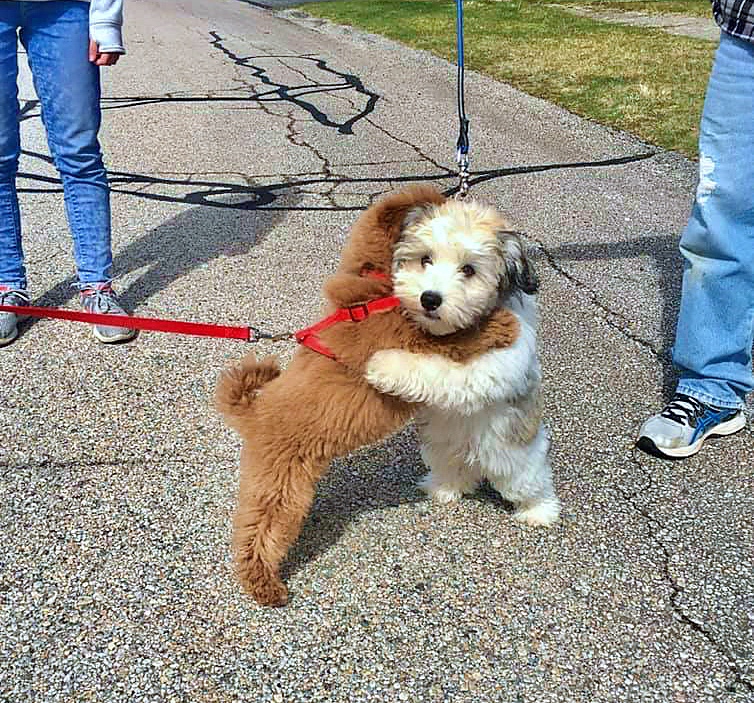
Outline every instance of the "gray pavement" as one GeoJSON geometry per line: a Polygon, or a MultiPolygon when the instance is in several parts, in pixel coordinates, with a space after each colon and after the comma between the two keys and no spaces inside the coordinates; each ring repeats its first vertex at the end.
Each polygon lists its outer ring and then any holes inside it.
{"type": "Polygon", "coordinates": [[[720,29],[714,20],[710,11],[709,15],[704,17],[685,16],[679,13],[659,14],[649,14],[645,12],[625,9],[631,5],[627,5],[622,9],[607,9],[603,10],[575,5],[565,5],[553,4],[553,6],[571,13],[610,23],[626,24],[634,26],[659,29],[668,33],[718,42],[720,37],[720,29]]]}
{"type": "MultiPolygon", "coordinates": [[[[542,355],[555,478],[566,509],[563,523],[551,531],[522,528],[493,494],[485,492],[447,508],[428,504],[414,486],[422,469],[412,428],[339,461],[319,487],[311,517],[285,569],[293,599],[285,610],[263,610],[241,593],[233,578],[228,543],[240,444],[211,409],[210,399],[219,369],[249,350],[243,343],[144,333],[135,344],[110,348],[98,346],[84,326],[48,320],[27,325],[19,341],[1,352],[0,479],[0,700],[12,702],[155,701],[593,702],[738,703],[754,700],[754,491],[752,430],[707,446],[701,456],[667,464],[634,452],[633,435],[641,420],[660,405],[674,378],[665,361],[677,306],[680,265],[675,250],[695,184],[695,164],[472,73],[467,75],[467,107],[471,120],[473,194],[504,209],[530,241],[542,280],[542,355]]],[[[454,185],[455,67],[423,53],[292,13],[280,17],[237,0],[129,0],[127,20],[128,57],[106,74],[103,140],[112,177],[117,282],[126,303],[140,314],[294,330],[317,318],[321,280],[334,269],[347,228],[373,197],[413,182],[454,185]]],[[[26,75],[22,85],[25,154],[20,182],[30,277],[36,299],[48,305],[70,305],[73,267],[60,190],[49,167],[36,104],[26,75]]],[[[261,345],[288,360],[291,344],[261,345]]]]}

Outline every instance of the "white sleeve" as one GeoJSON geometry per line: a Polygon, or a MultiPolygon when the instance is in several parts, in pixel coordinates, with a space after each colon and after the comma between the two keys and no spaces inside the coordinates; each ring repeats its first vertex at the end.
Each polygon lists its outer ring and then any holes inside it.
{"type": "Polygon", "coordinates": [[[123,13],[123,0],[91,0],[89,16],[90,36],[98,45],[101,52],[116,53],[125,53],[122,35],[123,13]]]}

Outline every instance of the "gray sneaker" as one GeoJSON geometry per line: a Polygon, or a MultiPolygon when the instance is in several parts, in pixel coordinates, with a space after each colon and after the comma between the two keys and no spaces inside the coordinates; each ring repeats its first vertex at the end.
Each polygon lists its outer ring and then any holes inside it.
{"type": "MultiPolygon", "coordinates": [[[[18,323],[28,318],[28,315],[19,315],[9,312],[0,312],[0,347],[6,346],[16,339],[18,335],[18,323]]],[[[26,291],[15,289],[0,287],[0,305],[21,306],[28,306],[30,303],[30,297],[26,291]]]]}
{"type": "Polygon", "coordinates": [[[641,427],[637,441],[637,447],[649,453],[666,458],[685,458],[697,453],[701,448],[705,440],[709,437],[730,435],[742,429],[747,422],[742,410],[709,406],[690,396],[676,393],[670,403],[659,413],[649,418],[641,427]]]}
{"type": "MultiPolygon", "coordinates": [[[[125,315],[129,314],[120,306],[116,295],[109,283],[103,285],[83,286],[79,288],[81,308],[87,312],[101,314],[125,315]]],[[[103,343],[112,343],[128,341],[136,337],[137,331],[131,328],[94,324],[93,333],[96,339],[103,343]]]]}

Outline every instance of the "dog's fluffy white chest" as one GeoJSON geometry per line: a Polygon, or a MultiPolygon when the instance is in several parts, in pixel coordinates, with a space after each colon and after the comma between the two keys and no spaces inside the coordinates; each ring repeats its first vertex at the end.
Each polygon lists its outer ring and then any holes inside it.
{"type": "Polygon", "coordinates": [[[524,427],[537,407],[536,398],[540,383],[540,368],[537,355],[537,315],[535,298],[523,294],[511,301],[510,309],[517,317],[520,327],[519,338],[508,348],[491,350],[465,363],[456,362],[440,355],[422,356],[396,350],[378,352],[368,364],[367,377],[370,383],[379,389],[423,405],[416,422],[423,433],[432,433],[426,440],[453,445],[470,460],[502,443],[510,444],[511,438],[524,434],[524,427]]]}
{"type": "Polygon", "coordinates": [[[510,348],[488,352],[472,362],[470,371],[463,388],[458,388],[456,393],[447,388],[449,396],[456,396],[453,403],[447,403],[442,407],[426,403],[416,416],[416,423],[424,441],[435,445],[440,444],[454,447],[454,451],[464,463],[490,464],[491,454],[518,441],[530,441],[531,429],[539,425],[538,396],[541,374],[534,344],[534,329],[523,330],[522,337],[510,348]]]}

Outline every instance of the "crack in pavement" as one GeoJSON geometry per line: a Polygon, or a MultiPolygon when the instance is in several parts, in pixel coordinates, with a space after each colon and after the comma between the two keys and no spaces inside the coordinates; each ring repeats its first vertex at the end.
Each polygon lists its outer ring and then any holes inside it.
{"type": "MultiPolygon", "coordinates": [[[[649,534],[650,540],[658,546],[662,554],[661,573],[664,579],[671,588],[670,600],[672,608],[678,619],[692,630],[706,639],[717,652],[724,657],[732,674],[733,678],[726,686],[726,690],[730,693],[736,693],[742,688],[747,692],[754,693],[754,683],[747,680],[743,671],[736,658],[724,645],[717,641],[713,633],[708,630],[701,621],[696,620],[686,613],[677,601],[685,589],[677,581],[671,573],[671,551],[659,535],[666,530],[665,526],[644,507],[639,505],[637,497],[639,490],[631,492],[616,484],[616,489],[627,503],[640,515],[644,518],[649,534]]],[[[630,459],[632,463],[647,480],[644,488],[653,486],[652,473],[644,467],[634,452],[630,459]]]]}
{"type": "Polygon", "coordinates": [[[522,236],[535,244],[537,249],[541,252],[550,268],[581,290],[586,293],[592,305],[603,313],[602,319],[612,328],[617,331],[624,337],[632,341],[651,352],[657,359],[663,362],[666,355],[662,350],[657,348],[653,343],[634,332],[628,327],[619,323],[616,319],[624,321],[626,325],[630,323],[629,319],[623,314],[612,309],[599,298],[599,293],[591,288],[583,281],[565,269],[555,256],[541,239],[527,233],[523,231],[522,236]]]}
{"type": "MultiPolygon", "coordinates": [[[[399,143],[408,147],[412,150],[422,159],[430,163],[439,170],[445,173],[450,177],[456,177],[455,170],[447,168],[428,155],[423,152],[420,147],[391,133],[388,129],[381,126],[375,120],[367,118],[366,121],[376,129],[391,139],[399,143]]],[[[453,149],[455,152],[455,145],[453,149]]]]}
{"type": "Polygon", "coordinates": [[[354,124],[371,113],[380,97],[377,93],[367,90],[360,79],[355,75],[339,71],[330,67],[324,59],[309,54],[295,55],[271,55],[240,57],[224,45],[225,39],[214,30],[209,32],[213,40],[210,45],[220,51],[237,66],[251,70],[251,75],[273,89],[266,93],[256,93],[256,89],[249,84],[257,99],[270,95],[276,95],[279,100],[291,103],[310,114],[316,121],[324,126],[336,128],[339,133],[352,135],[354,124]],[[273,80],[264,67],[249,62],[261,58],[275,60],[287,67],[283,60],[293,58],[313,63],[315,68],[335,76],[339,80],[332,84],[321,84],[317,83],[301,86],[290,86],[273,80]],[[367,98],[366,106],[358,113],[342,123],[334,121],[312,103],[302,100],[299,96],[317,93],[329,93],[335,90],[353,90],[367,98]]]}
{"type": "MultiPolygon", "coordinates": [[[[265,58],[276,59],[279,64],[291,72],[300,76],[302,80],[315,83],[310,89],[296,88],[300,95],[320,92],[324,87],[330,97],[344,100],[355,113],[353,117],[339,124],[330,119],[319,109],[308,103],[304,104],[297,100],[292,100],[295,106],[305,109],[320,124],[331,127],[338,126],[338,131],[343,134],[353,135],[353,125],[362,118],[377,129],[396,141],[408,145],[423,158],[439,167],[435,162],[413,145],[396,137],[366,117],[372,113],[380,97],[377,93],[366,88],[360,78],[352,74],[335,70],[328,66],[324,60],[309,54],[297,56],[284,56],[266,55],[265,58]],[[322,84],[315,81],[304,71],[285,60],[290,58],[303,59],[312,62],[317,69],[333,73],[344,80],[343,84],[322,84]],[[331,91],[353,88],[357,94],[368,96],[367,104],[361,111],[349,94],[339,95],[331,91]]],[[[296,128],[299,120],[292,109],[287,112],[286,139],[293,145],[307,149],[321,162],[323,181],[329,187],[324,191],[309,191],[299,187],[298,191],[323,197],[332,209],[338,209],[335,190],[340,183],[349,181],[347,174],[334,171],[330,159],[318,149],[304,138],[303,133],[296,128]]],[[[241,58],[225,46],[224,39],[215,31],[209,33],[213,38],[211,45],[221,51],[239,67],[252,69],[252,76],[276,88],[274,92],[284,99],[290,98],[290,92],[295,89],[275,81],[267,75],[265,69],[248,63],[253,57],[241,58]]],[[[248,89],[256,94],[256,87],[245,79],[237,79],[246,85],[248,89]]],[[[311,182],[304,185],[315,185],[311,182]]]]}
{"type": "MultiPolygon", "coordinates": [[[[337,208],[337,204],[335,196],[335,191],[337,184],[335,177],[340,178],[344,177],[344,174],[335,174],[332,169],[329,159],[315,147],[307,142],[302,133],[295,128],[299,121],[294,115],[294,111],[290,110],[288,114],[288,121],[286,127],[286,135],[287,139],[291,144],[308,150],[321,162],[322,166],[320,173],[323,177],[322,182],[326,183],[327,187],[324,192],[316,193],[316,195],[323,196],[328,204],[333,208],[337,208]]],[[[307,192],[298,187],[297,192],[307,192]]],[[[309,194],[315,194],[311,190],[309,194]]]]}
{"type": "MultiPolygon", "coordinates": [[[[318,195],[323,196],[327,204],[334,209],[338,207],[333,193],[338,184],[333,177],[345,177],[340,174],[334,174],[329,159],[303,137],[303,132],[296,129],[299,120],[295,114],[295,108],[290,108],[287,113],[285,136],[288,142],[294,146],[304,148],[310,151],[322,166],[320,172],[323,182],[327,183],[327,189],[318,195]]],[[[238,67],[252,69],[252,76],[261,80],[264,84],[275,86],[280,97],[287,100],[293,88],[273,81],[266,75],[266,70],[247,63],[253,57],[241,58],[225,46],[223,37],[213,31],[209,34],[214,38],[210,45],[218,49],[238,67]]],[[[320,123],[326,126],[335,126],[335,123],[330,120],[310,103],[305,103],[297,99],[291,99],[295,106],[302,107],[320,123]]],[[[256,97],[260,97],[255,86],[245,76],[235,79],[256,97]]],[[[324,87],[330,89],[342,89],[344,85],[327,85],[317,84],[299,95],[310,94],[324,87]]],[[[285,67],[308,80],[304,72],[294,69],[283,61],[281,57],[274,57],[285,67]]],[[[348,134],[353,134],[351,126],[342,126],[338,130],[348,134]]],[[[260,102],[260,106],[268,116],[275,117],[274,113],[260,102]]],[[[316,67],[332,71],[321,61],[316,67]]],[[[292,192],[303,192],[292,187],[292,192]]]]}

